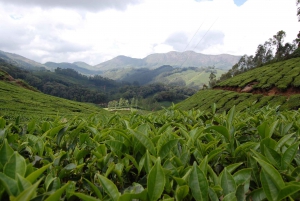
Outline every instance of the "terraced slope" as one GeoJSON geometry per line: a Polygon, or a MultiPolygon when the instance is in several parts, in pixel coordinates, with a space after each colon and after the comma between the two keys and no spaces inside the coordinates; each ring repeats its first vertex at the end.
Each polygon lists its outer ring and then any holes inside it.
{"type": "Polygon", "coordinates": [[[216,102],[217,108],[217,112],[227,111],[235,104],[238,111],[242,111],[248,108],[260,108],[267,105],[274,106],[281,105],[279,110],[288,110],[292,109],[295,110],[300,108],[300,94],[294,94],[289,97],[280,95],[276,96],[264,96],[263,94],[241,93],[236,92],[232,91],[222,90],[202,90],[197,93],[189,98],[177,104],[177,108],[183,110],[198,109],[206,111],[211,110],[212,104],[216,102]]]}
{"type": "MultiPolygon", "coordinates": [[[[220,88],[231,89],[227,87],[231,87],[237,91],[242,91],[248,84],[252,85],[253,90],[258,92],[265,93],[275,91],[275,94],[282,94],[288,91],[296,90],[295,94],[296,93],[300,93],[299,89],[300,87],[300,57],[284,61],[271,64],[253,69],[245,73],[236,76],[230,79],[224,81],[220,83],[215,87],[220,88]]],[[[269,95],[274,95],[273,93],[269,95]]]]}
{"type": "Polygon", "coordinates": [[[31,90],[26,89],[18,85],[14,82],[8,81],[0,81],[0,116],[8,117],[8,116],[12,118],[20,115],[21,116],[42,117],[46,116],[57,115],[63,116],[88,115],[94,113],[106,113],[106,111],[92,104],[82,103],[77,102],[55,97],[54,96],[46,95],[40,92],[36,92],[31,90]]]}
{"type": "Polygon", "coordinates": [[[212,90],[202,90],[181,103],[177,104],[177,108],[184,110],[193,109],[210,110],[213,103],[217,103],[217,112],[227,111],[234,105],[236,105],[236,109],[240,111],[250,107],[255,108],[259,108],[266,105],[276,106],[281,105],[280,110],[300,109],[300,59],[299,57],[253,69],[245,73],[236,76],[220,83],[212,90]]]}

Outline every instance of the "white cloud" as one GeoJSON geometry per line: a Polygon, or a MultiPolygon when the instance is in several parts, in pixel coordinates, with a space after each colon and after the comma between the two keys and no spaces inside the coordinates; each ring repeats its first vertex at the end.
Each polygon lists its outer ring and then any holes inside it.
{"type": "Polygon", "coordinates": [[[218,54],[225,53],[237,55],[254,54],[257,45],[264,42],[278,31],[283,30],[287,32],[286,42],[291,42],[296,36],[299,30],[296,14],[296,8],[294,0],[248,0],[240,6],[235,5],[233,0],[196,1],[192,0],[160,0],[128,1],[120,6],[114,1],[99,1],[95,6],[99,11],[92,10],[93,4],[78,3],[84,1],[75,1],[75,7],[68,7],[66,0],[64,5],[59,3],[64,1],[46,1],[42,4],[35,0],[31,0],[27,6],[21,5],[22,0],[12,0],[9,5],[0,0],[0,50],[16,53],[40,62],[52,61],[59,62],[72,62],[81,60],[92,64],[96,64],[119,55],[124,55],[139,58],[144,57],[152,53],[160,52],[192,50],[208,54],[218,54]],[[189,42],[189,46],[185,48],[189,42]]]}

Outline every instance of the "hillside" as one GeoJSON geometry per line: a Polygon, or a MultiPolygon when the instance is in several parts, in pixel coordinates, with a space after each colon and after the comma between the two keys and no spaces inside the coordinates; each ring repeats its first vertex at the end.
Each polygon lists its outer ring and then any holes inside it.
{"type": "Polygon", "coordinates": [[[142,68],[130,68],[116,69],[109,71],[103,72],[102,76],[119,81],[123,82],[136,83],[143,85],[154,83],[161,83],[169,85],[180,86],[186,86],[191,88],[195,88],[197,89],[202,88],[203,84],[208,85],[209,80],[209,76],[212,71],[216,74],[217,78],[226,71],[219,69],[198,68],[194,67],[175,68],[169,65],[165,65],[154,69],[142,68]]]}
{"type": "Polygon", "coordinates": [[[124,68],[132,67],[133,68],[148,68],[153,69],[165,65],[170,65],[174,67],[203,67],[214,66],[217,68],[227,70],[232,67],[236,63],[237,63],[241,56],[235,56],[226,54],[218,55],[207,55],[191,51],[181,52],[177,52],[173,51],[166,53],[160,53],[152,54],[142,59],[132,58],[124,56],[119,56],[107,61],[94,66],[96,68],[103,71],[108,70],[124,68]]]}
{"type": "Polygon", "coordinates": [[[106,111],[95,105],[86,103],[81,103],[60,98],[44,94],[36,91],[30,90],[25,86],[25,87],[19,84],[11,76],[7,77],[8,75],[1,71],[0,72],[0,116],[12,118],[19,116],[35,117],[52,116],[58,115],[63,116],[74,116],[79,115],[79,116],[92,114],[93,113],[106,113],[106,111]]]}
{"type": "Polygon", "coordinates": [[[209,110],[214,102],[217,104],[217,110],[220,112],[227,111],[234,105],[236,105],[238,110],[243,110],[248,107],[259,108],[268,104],[275,106],[281,105],[280,110],[289,109],[296,109],[300,108],[300,58],[294,58],[284,61],[278,62],[261,67],[255,68],[249,71],[233,77],[220,83],[212,90],[202,90],[191,97],[182,102],[177,105],[180,109],[186,110],[194,108],[194,109],[209,110]]]}
{"type": "Polygon", "coordinates": [[[28,70],[44,70],[48,69],[47,66],[46,66],[34,61],[19,55],[2,51],[0,49],[0,59],[1,59],[8,63],[21,68],[28,70]]]}

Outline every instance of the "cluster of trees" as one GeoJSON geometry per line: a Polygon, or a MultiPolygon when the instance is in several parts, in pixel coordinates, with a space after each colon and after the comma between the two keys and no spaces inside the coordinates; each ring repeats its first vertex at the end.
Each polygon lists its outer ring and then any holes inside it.
{"type": "Polygon", "coordinates": [[[127,99],[121,98],[117,101],[118,100],[113,100],[108,102],[108,109],[114,109],[131,108],[137,108],[138,100],[139,99],[134,98],[130,99],[130,101],[127,99]]]}
{"type": "Polygon", "coordinates": [[[291,43],[284,43],[284,38],[286,37],[286,33],[282,30],[277,32],[277,34],[270,38],[263,44],[259,44],[256,51],[254,57],[253,55],[247,56],[249,55],[243,55],[237,63],[226,73],[221,75],[219,81],[223,81],[236,75],[247,71],[253,68],[258,67],[275,62],[287,59],[293,57],[293,53],[300,47],[300,31],[295,40],[291,43]]]}

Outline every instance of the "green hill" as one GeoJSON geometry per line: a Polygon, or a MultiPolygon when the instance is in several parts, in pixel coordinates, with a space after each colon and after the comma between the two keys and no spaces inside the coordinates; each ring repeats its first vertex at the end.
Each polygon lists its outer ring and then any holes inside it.
{"type": "MultiPolygon", "coordinates": [[[[25,116],[38,117],[59,115],[62,116],[88,115],[94,113],[106,113],[106,111],[95,105],[86,103],[81,103],[60,98],[44,94],[43,93],[30,90],[27,89],[14,80],[9,79],[9,81],[0,80],[0,116],[8,117],[25,116]]],[[[0,76],[3,80],[6,76],[4,72],[0,70],[0,76]]]]}
{"type": "Polygon", "coordinates": [[[224,81],[218,84],[217,87],[233,87],[240,88],[240,91],[244,87],[253,82],[253,89],[265,90],[270,90],[274,87],[278,89],[278,93],[287,91],[288,88],[293,87],[300,87],[300,57],[297,58],[295,58],[260,67],[255,68],[245,73],[235,76],[232,78],[224,81]]]}
{"type": "Polygon", "coordinates": [[[280,110],[291,109],[300,109],[300,57],[287,60],[256,68],[219,83],[214,89],[208,90],[202,90],[184,101],[176,105],[179,109],[186,110],[191,109],[210,110],[213,103],[217,103],[217,112],[227,111],[234,105],[236,105],[237,110],[243,110],[250,107],[253,108],[259,108],[266,105],[276,106],[281,105],[280,110]],[[246,90],[248,93],[241,93],[246,90]]]}

